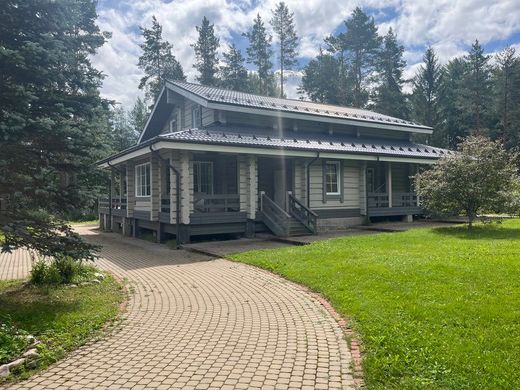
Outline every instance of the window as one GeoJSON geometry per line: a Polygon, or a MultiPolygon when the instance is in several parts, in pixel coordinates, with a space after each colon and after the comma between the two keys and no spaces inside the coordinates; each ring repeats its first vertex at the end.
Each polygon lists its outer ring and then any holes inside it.
{"type": "Polygon", "coordinates": [[[197,105],[192,108],[192,128],[197,128],[201,126],[201,121],[200,106],[197,105]]]}
{"type": "Polygon", "coordinates": [[[367,192],[372,193],[370,192],[374,192],[375,188],[375,173],[373,168],[367,168],[366,174],[367,188],[367,192]]]}
{"type": "Polygon", "coordinates": [[[197,193],[213,194],[213,162],[197,161],[193,161],[194,192],[197,193]]]}
{"type": "Polygon", "coordinates": [[[177,114],[175,114],[170,122],[169,129],[170,132],[174,132],[177,131],[177,114]]]}
{"type": "Polygon", "coordinates": [[[340,195],[340,162],[327,162],[325,168],[325,186],[327,195],[340,195]]]}
{"type": "Polygon", "coordinates": [[[146,163],[144,164],[140,164],[135,167],[136,173],[136,197],[146,197],[151,195],[151,189],[150,182],[151,184],[150,175],[150,163],[146,163]]]}

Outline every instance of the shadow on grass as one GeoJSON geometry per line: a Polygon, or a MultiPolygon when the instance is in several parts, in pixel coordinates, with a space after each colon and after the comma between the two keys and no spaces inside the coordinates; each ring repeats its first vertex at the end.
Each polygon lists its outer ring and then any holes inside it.
{"type": "Polygon", "coordinates": [[[20,286],[0,294],[0,316],[7,316],[17,327],[30,332],[37,330],[41,333],[53,327],[53,323],[64,314],[73,312],[78,310],[79,304],[78,300],[68,297],[64,300],[52,296],[53,291],[42,288],[20,286]]]}
{"type": "Polygon", "coordinates": [[[502,226],[503,225],[494,223],[489,225],[475,225],[472,229],[468,229],[467,225],[463,226],[444,227],[435,228],[431,231],[435,234],[461,239],[472,240],[503,240],[520,239],[520,229],[518,228],[502,226]]]}

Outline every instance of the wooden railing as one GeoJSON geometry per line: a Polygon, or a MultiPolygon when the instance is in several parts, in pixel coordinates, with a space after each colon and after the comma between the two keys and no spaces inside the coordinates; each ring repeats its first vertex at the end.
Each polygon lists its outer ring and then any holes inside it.
{"type": "Polygon", "coordinates": [[[289,236],[289,223],[291,216],[263,192],[261,192],[260,197],[260,209],[263,221],[272,232],[279,236],[289,236]]]}
{"type": "MultiPolygon", "coordinates": [[[[412,192],[401,193],[393,192],[392,195],[392,207],[419,207],[418,199],[416,194],[412,192]]],[[[367,193],[368,204],[368,208],[383,208],[390,207],[389,202],[389,198],[388,193],[367,193]]]]}
{"type": "Polygon", "coordinates": [[[308,229],[315,235],[317,231],[317,214],[308,208],[300,201],[289,191],[288,194],[288,210],[290,214],[300,222],[308,229]]]}
{"type": "Polygon", "coordinates": [[[161,213],[170,213],[171,209],[171,203],[169,198],[161,198],[161,207],[160,209],[161,213]]]}
{"type": "Polygon", "coordinates": [[[213,195],[205,194],[194,194],[194,208],[195,212],[202,213],[219,213],[240,212],[240,201],[239,194],[217,194],[213,195]]]}
{"type": "Polygon", "coordinates": [[[378,193],[368,193],[367,196],[367,204],[368,208],[374,208],[389,207],[389,198],[387,193],[382,193],[376,192],[378,193]]]}
{"type": "MultiPolygon", "coordinates": [[[[112,198],[111,207],[112,209],[121,210],[126,210],[127,208],[127,199],[125,198],[112,198]]],[[[98,207],[101,208],[109,208],[109,199],[107,198],[99,198],[98,203],[98,207]]]]}
{"type": "Polygon", "coordinates": [[[409,192],[411,193],[393,193],[392,200],[392,206],[395,207],[418,207],[419,205],[417,196],[415,193],[409,192]]]}

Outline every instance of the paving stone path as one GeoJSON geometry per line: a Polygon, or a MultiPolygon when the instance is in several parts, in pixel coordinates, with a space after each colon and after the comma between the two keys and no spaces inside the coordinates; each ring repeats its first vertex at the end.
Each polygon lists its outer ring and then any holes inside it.
{"type": "MultiPolygon", "coordinates": [[[[79,232],[90,241],[104,246],[98,265],[129,281],[131,295],[121,329],[99,341],[87,345],[72,353],[68,357],[26,381],[11,385],[11,389],[25,388],[29,389],[144,388],[164,389],[175,388],[298,389],[354,388],[351,365],[351,354],[339,326],[318,301],[299,287],[265,271],[221,259],[215,260],[194,253],[170,250],[162,246],[109,233],[100,233],[91,227],[81,227],[79,232]]],[[[6,261],[6,255],[0,256],[0,278],[22,277],[30,269],[30,259],[20,250],[6,261]]]]}

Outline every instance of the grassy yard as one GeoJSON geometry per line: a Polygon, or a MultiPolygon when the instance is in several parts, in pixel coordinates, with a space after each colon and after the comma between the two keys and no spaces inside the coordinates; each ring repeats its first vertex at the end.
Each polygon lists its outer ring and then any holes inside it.
{"type": "Polygon", "coordinates": [[[363,365],[367,387],[373,389],[408,389],[417,388],[440,389],[519,389],[520,383],[520,220],[509,220],[498,226],[478,226],[470,233],[463,226],[432,229],[417,229],[406,232],[349,237],[316,243],[309,246],[250,252],[236,255],[234,259],[268,269],[322,293],[342,315],[349,319],[362,340],[364,351],[363,365]]]}
{"type": "MultiPolygon", "coordinates": [[[[108,275],[100,284],[91,284],[75,288],[67,287],[55,287],[41,288],[23,285],[21,281],[0,281],[0,323],[8,324],[20,333],[33,335],[42,343],[38,347],[40,358],[39,368],[43,368],[64,356],[66,352],[78,347],[98,334],[105,324],[117,316],[121,302],[126,298],[121,285],[108,275]]],[[[23,343],[19,345],[8,345],[11,340],[5,327],[0,329],[0,339],[4,340],[6,344],[0,346],[0,364],[9,361],[14,357],[19,355],[25,346],[23,343]],[[18,347],[21,351],[15,351],[18,347]]],[[[13,374],[18,377],[28,377],[32,372],[22,370],[13,374]]]]}

